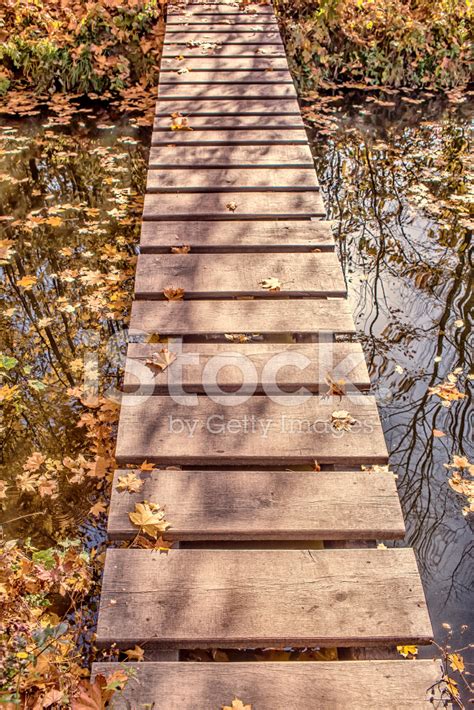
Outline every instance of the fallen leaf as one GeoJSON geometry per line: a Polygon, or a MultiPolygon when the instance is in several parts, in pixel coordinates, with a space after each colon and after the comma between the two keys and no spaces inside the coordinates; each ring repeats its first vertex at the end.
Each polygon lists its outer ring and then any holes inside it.
{"type": "Polygon", "coordinates": [[[406,658],[410,657],[414,657],[418,654],[418,650],[417,646],[413,645],[400,645],[402,646],[397,646],[397,650],[400,654],[406,658]]]}
{"type": "Polygon", "coordinates": [[[227,202],[226,207],[227,209],[232,212],[235,212],[237,208],[237,203],[236,203],[232,201],[228,203],[227,202]]]}
{"type": "Polygon", "coordinates": [[[166,521],[164,512],[158,504],[151,503],[147,501],[135,504],[135,511],[129,513],[130,521],[144,532],[154,538],[157,538],[159,534],[165,532],[171,525],[166,521]]]}
{"type": "Polygon", "coordinates": [[[380,544],[377,544],[377,549],[386,550],[388,549],[386,545],[382,543],[378,543],[380,544]]]}
{"type": "Polygon", "coordinates": [[[452,670],[461,672],[462,673],[465,669],[464,659],[460,654],[456,653],[452,653],[447,655],[448,661],[452,670]]]}
{"type": "Polygon", "coordinates": [[[350,415],[348,411],[344,410],[334,410],[331,415],[331,426],[337,431],[345,430],[346,431],[350,431],[351,427],[356,423],[356,420],[350,415]]]}
{"type": "Polygon", "coordinates": [[[328,372],[325,377],[326,381],[329,386],[329,389],[325,396],[339,396],[340,399],[342,399],[342,396],[345,395],[345,383],[344,379],[334,380],[328,372]]]}
{"type": "Polygon", "coordinates": [[[171,253],[178,254],[186,254],[190,252],[191,250],[191,246],[189,245],[181,245],[183,246],[173,247],[171,249],[171,253]]]}
{"type": "Polygon", "coordinates": [[[460,694],[459,691],[458,687],[458,683],[453,679],[446,675],[444,677],[443,675],[443,680],[446,684],[448,691],[454,698],[458,698],[460,694]]]}
{"type": "Polygon", "coordinates": [[[231,706],[222,706],[222,710],[252,710],[252,706],[248,704],[244,704],[240,699],[236,697],[232,702],[231,706]]]}
{"type": "Polygon", "coordinates": [[[167,287],[169,288],[164,289],[163,293],[165,297],[168,301],[176,301],[183,300],[185,292],[183,288],[167,287]]]}
{"type": "Polygon", "coordinates": [[[118,477],[118,481],[116,487],[116,489],[122,492],[126,491],[130,493],[134,493],[140,491],[143,485],[143,481],[139,478],[137,476],[135,472],[129,472],[126,474],[118,477]]]}
{"type": "Polygon", "coordinates": [[[456,328],[460,328],[464,326],[464,322],[462,319],[458,319],[454,321],[454,327],[456,328]]]}
{"type": "Polygon", "coordinates": [[[177,358],[177,353],[171,352],[166,348],[162,348],[159,352],[154,352],[151,359],[146,360],[146,365],[159,369],[162,372],[168,368],[177,358]]]}
{"type": "Polygon", "coordinates": [[[47,708],[56,703],[61,704],[64,694],[64,692],[54,688],[52,688],[44,695],[41,701],[42,707],[43,709],[47,708]]]}
{"type": "Polygon", "coordinates": [[[95,517],[99,517],[99,516],[107,511],[107,507],[106,506],[102,501],[99,501],[96,503],[90,508],[89,513],[93,515],[95,517]]]}
{"type": "Polygon", "coordinates": [[[189,121],[187,117],[180,115],[182,114],[178,112],[171,114],[172,121],[169,128],[173,131],[193,131],[192,127],[189,125],[189,121]]]}
{"type": "Polygon", "coordinates": [[[30,275],[26,275],[16,282],[17,286],[18,286],[26,290],[30,290],[37,282],[38,280],[36,276],[30,275]]]}
{"type": "Polygon", "coordinates": [[[437,429],[433,429],[433,436],[437,438],[440,438],[445,436],[445,433],[442,431],[437,429]]]}
{"type": "Polygon", "coordinates": [[[237,342],[242,343],[251,341],[252,337],[249,335],[235,333],[237,334],[231,334],[225,333],[224,336],[226,339],[232,342],[237,342]]]}
{"type": "Polygon", "coordinates": [[[281,283],[278,278],[273,277],[269,277],[259,282],[259,284],[263,289],[268,290],[273,292],[280,291],[281,287],[281,283]]]}
{"type": "Polygon", "coordinates": [[[150,463],[145,460],[140,466],[140,470],[143,471],[150,471],[154,469],[155,468],[155,464],[150,462],[150,463]]]}
{"type": "Polygon", "coordinates": [[[144,655],[145,651],[140,646],[136,645],[133,649],[126,650],[125,653],[129,661],[133,661],[140,662],[144,660],[144,655]]]}

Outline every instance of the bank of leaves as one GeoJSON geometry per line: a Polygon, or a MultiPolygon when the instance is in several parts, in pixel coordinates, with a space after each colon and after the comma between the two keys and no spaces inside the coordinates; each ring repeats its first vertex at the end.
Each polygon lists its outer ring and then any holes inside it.
{"type": "Polygon", "coordinates": [[[61,91],[86,93],[110,90],[119,91],[138,84],[145,86],[156,82],[158,62],[161,7],[159,0],[103,0],[84,2],[80,0],[40,0],[21,2],[14,0],[0,0],[0,94],[6,93],[9,89],[22,87],[41,91],[61,91]]]}
{"type": "Polygon", "coordinates": [[[357,0],[274,0],[280,15],[293,70],[303,88],[311,89],[331,83],[358,83],[371,86],[380,85],[411,88],[444,89],[461,85],[469,80],[469,27],[472,22],[472,8],[469,0],[357,0]]]}

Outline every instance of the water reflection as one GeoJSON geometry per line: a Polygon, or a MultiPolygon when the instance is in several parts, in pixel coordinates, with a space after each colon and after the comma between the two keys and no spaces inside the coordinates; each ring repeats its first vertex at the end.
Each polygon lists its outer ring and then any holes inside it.
{"type": "Polygon", "coordinates": [[[379,396],[383,424],[407,523],[407,535],[404,544],[415,546],[438,641],[444,641],[446,633],[441,624],[448,623],[455,629],[453,647],[467,643],[461,625],[473,623],[469,593],[472,588],[472,517],[462,517],[465,501],[447,485],[448,473],[444,465],[456,454],[466,455],[472,462],[471,431],[472,414],[469,370],[471,353],[469,349],[472,284],[468,203],[472,190],[468,144],[469,107],[465,104],[452,108],[432,101],[424,110],[399,107],[395,113],[378,108],[347,106],[337,111],[333,130],[314,134],[314,154],[330,217],[336,220],[339,250],[350,290],[350,296],[374,387],[379,396]],[[447,407],[428,389],[442,382],[459,367],[459,389],[468,395],[447,407]],[[436,437],[433,430],[445,433],[436,437]]]}

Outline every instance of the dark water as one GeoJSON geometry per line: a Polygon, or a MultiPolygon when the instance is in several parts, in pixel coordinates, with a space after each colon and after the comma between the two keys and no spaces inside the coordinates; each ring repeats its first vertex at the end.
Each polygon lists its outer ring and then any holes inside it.
{"type": "MultiPolygon", "coordinates": [[[[467,502],[448,485],[449,472],[444,466],[455,454],[472,458],[470,423],[472,416],[469,371],[470,304],[471,284],[467,198],[469,193],[468,106],[433,103],[420,107],[403,106],[387,111],[356,99],[331,115],[333,127],[313,136],[316,164],[331,219],[335,220],[339,252],[350,289],[350,296],[375,389],[407,523],[406,544],[415,546],[438,642],[445,642],[444,622],[452,627],[452,648],[465,646],[472,621],[472,517],[462,515],[467,502]],[[467,395],[447,407],[428,389],[442,382],[455,370],[459,392],[467,395]],[[433,429],[445,433],[438,439],[433,429]]],[[[16,365],[3,361],[3,466],[0,475],[8,489],[1,500],[5,534],[12,536],[31,536],[38,545],[50,545],[65,535],[76,536],[79,525],[92,547],[102,540],[105,515],[89,513],[92,506],[105,495],[108,474],[83,467],[81,455],[90,463],[102,456],[108,466],[113,448],[114,417],[105,418],[96,449],[97,426],[76,426],[86,410],[79,394],[84,378],[84,358],[90,351],[99,352],[100,393],[120,380],[120,362],[114,356],[123,342],[132,287],[149,134],[125,118],[118,123],[104,114],[83,114],[64,127],[40,118],[1,126],[0,239],[12,240],[13,254],[3,258],[1,291],[1,353],[16,358],[16,365]],[[41,489],[36,475],[31,491],[18,485],[26,459],[35,451],[46,457],[39,470],[44,479],[41,489]],[[63,459],[71,457],[81,471],[76,480],[63,459]],[[31,289],[17,285],[28,274],[37,279],[31,289]],[[111,337],[115,339],[115,350],[106,350],[111,337]]]]}
{"type": "Polygon", "coordinates": [[[447,633],[442,623],[452,626],[452,647],[463,647],[472,638],[473,610],[473,515],[462,515],[467,501],[448,486],[449,471],[443,466],[455,455],[465,455],[472,462],[472,407],[469,374],[472,370],[472,273],[468,200],[472,200],[472,162],[468,142],[472,113],[465,102],[455,106],[439,102],[424,103],[423,108],[403,105],[391,110],[372,106],[356,98],[341,110],[331,114],[332,130],[314,133],[313,144],[316,164],[330,218],[335,220],[339,252],[349,287],[351,303],[377,397],[390,456],[391,467],[398,476],[398,486],[407,525],[407,537],[401,544],[415,547],[437,640],[444,643],[447,633]],[[429,393],[429,388],[443,382],[453,372],[458,373],[457,388],[467,396],[445,407],[439,397],[429,393]],[[444,437],[434,437],[433,429],[444,432],[444,437]]]}

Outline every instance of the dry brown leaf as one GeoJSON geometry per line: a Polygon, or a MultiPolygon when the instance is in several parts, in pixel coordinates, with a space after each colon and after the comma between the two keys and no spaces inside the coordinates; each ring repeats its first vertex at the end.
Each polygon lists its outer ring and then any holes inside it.
{"type": "Polygon", "coordinates": [[[229,211],[234,212],[236,211],[237,207],[237,203],[233,201],[226,203],[226,207],[229,211]]]}
{"type": "Polygon", "coordinates": [[[273,292],[280,291],[282,285],[279,279],[272,277],[268,277],[259,282],[259,284],[263,289],[268,290],[273,292]]]}
{"type": "Polygon", "coordinates": [[[99,517],[99,516],[107,511],[107,507],[106,506],[102,501],[98,501],[90,508],[89,513],[95,517],[99,517]]]}
{"type": "Polygon", "coordinates": [[[187,117],[183,116],[178,112],[171,114],[172,121],[170,125],[170,130],[175,131],[193,131],[192,127],[189,125],[189,121],[187,117]]]}
{"type": "Polygon", "coordinates": [[[26,290],[30,290],[37,282],[38,280],[36,276],[32,275],[25,275],[20,279],[16,282],[17,286],[26,290]]]}
{"type": "Polygon", "coordinates": [[[136,645],[133,649],[124,650],[129,661],[142,662],[144,659],[144,655],[145,651],[140,646],[136,645]]]}
{"type": "Polygon", "coordinates": [[[163,348],[159,351],[153,353],[151,359],[146,360],[146,365],[158,369],[162,372],[168,368],[177,358],[177,354],[173,352],[170,352],[167,348],[163,348]]]}
{"type": "Polygon", "coordinates": [[[164,510],[157,504],[146,501],[142,503],[136,503],[134,511],[129,513],[130,521],[142,531],[151,537],[156,538],[171,526],[166,520],[164,510]]]}
{"type": "Polygon", "coordinates": [[[232,342],[237,342],[242,343],[251,341],[252,337],[252,336],[244,334],[231,334],[225,333],[224,336],[226,339],[232,342]]]}
{"type": "Polygon", "coordinates": [[[345,395],[345,384],[346,384],[344,379],[336,380],[332,378],[331,374],[327,373],[325,379],[329,387],[328,391],[325,396],[329,397],[333,395],[338,396],[341,400],[343,395],[345,395]]]}
{"type": "Polygon", "coordinates": [[[334,430],[339,431],[344,430],[349,432],[351,428],[357,421],[352,417],[348,411],[344,410],[334,410],[331,415],[331,425],[334,430]]]}
{"type": "Polygon", "coordinates": [[[118,477],[118,482],[116,486],[116,490],[123,492],[135,493],[140,491],[143,485],[143,481],[137,477],[136,473],[131,471],[123,475],[118,477]]]}
{"type": "Polygon", "coordinates": [[[165,297],[168,301],[176,301],[183,300],[185,292],[183,288],[167,287],[169,288],[164,289],[163,293],[165,297]]]}
{"type": "Polygon", "coordinates": [[[233,703],[229,706],[222,706],[222,710],[252,710],[252,706],[248,704],[244,704],[243,701],[236,697],[232,702],[233,703]]]}
{"type": "Polygon", "coordinates": [[[140,466],[140,470],[143,471],[150,471],[154,469],[155,468],[155,464],[150,462],[148,462],[145,460],[140,466]]]}
{"type": "Polygon", "coordinates": [[[191,250],[191,246],[189,245],[181,245],[183,246],[173,247],[171,249],[171,253],[178,254],[186,254],[190,252],[191,250]]]}
{"type": "Polygon", "coordinates": [[[467,395],[459,391],[457,387],[457,375],[454,373],[449,373],[446,381],[433,387],[428,387],[428,393],[439,396],[442,401],[442,405],[449,408],[452,402],[466,397],[467,395]]]}

